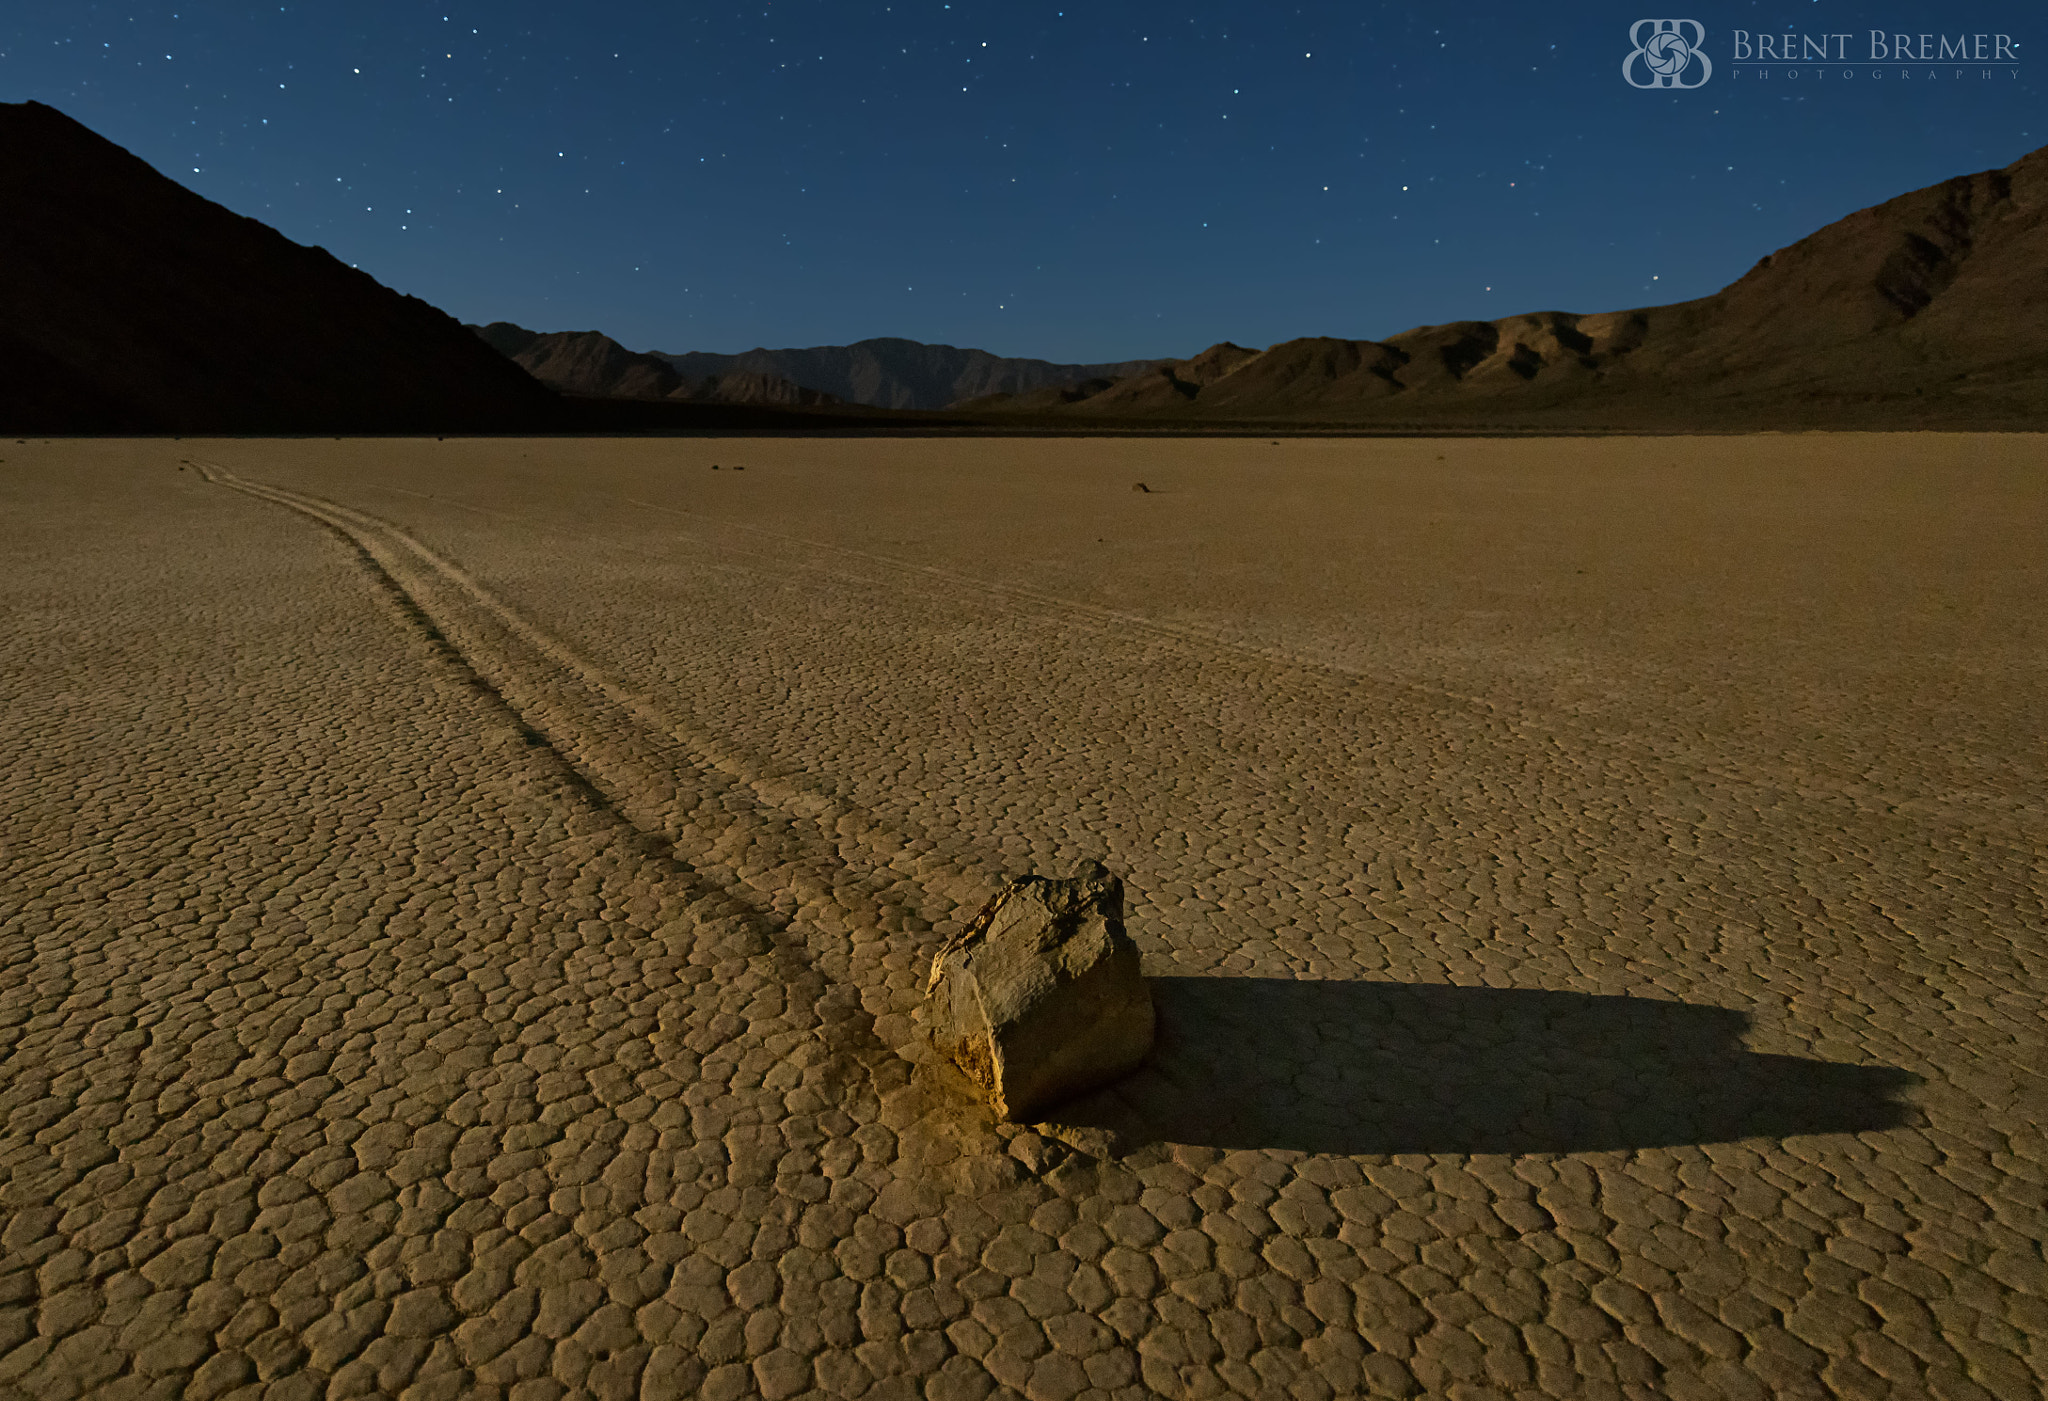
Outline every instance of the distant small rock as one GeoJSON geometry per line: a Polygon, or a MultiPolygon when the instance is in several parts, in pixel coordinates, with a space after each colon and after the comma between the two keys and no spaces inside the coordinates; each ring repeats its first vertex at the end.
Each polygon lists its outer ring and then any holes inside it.
{"type": "Polygon", "coordinates": [[[1142,1064],[1153,1044],[1155,1021],[1150,989],[1141,972],[1139,951],[1123,929],[1123,883],[1100,864],[1089,860],[1068,880],[1029,876],[1010,881],[933,959],[922,1012],[931,1042],[980,1086],[998,1119],[1031,1122],[1046,1108],[1120,1078],[1142,1064]]]}
{"type": "Polygon", "coordinates": [[[1150,489],[1148,485],[1143,482],[1138,482],[1133,485],[1132,490],[1139,493],[1150,493],[1150,489]]]}

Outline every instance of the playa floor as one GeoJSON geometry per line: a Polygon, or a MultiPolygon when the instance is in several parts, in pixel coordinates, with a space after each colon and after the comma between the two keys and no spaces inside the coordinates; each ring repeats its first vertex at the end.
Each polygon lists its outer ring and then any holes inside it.
{"type": "Polygon", "coordinates": [[[2048,774],[2048,486],[2042,437],[1915,434],[1573,439],[0,440],[0,1397],[1085,1397],[2035,1397],[2048,1382],[2048,774]],[[1091,856],[1123,875],[1162,1030],[1148,1067],[1037,1126],[991,1124],[920,1042],[912,1016],[931,953],[1009,873],[1065,874],[1091,856]]]}

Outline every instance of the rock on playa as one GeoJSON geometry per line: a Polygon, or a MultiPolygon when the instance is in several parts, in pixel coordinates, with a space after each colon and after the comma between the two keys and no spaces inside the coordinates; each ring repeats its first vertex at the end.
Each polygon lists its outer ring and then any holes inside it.
{"type": "Polygon", "coordinates": [[[984,1090],[997,1117],[1026,1122],[1046,1107],[1119,1078],[1137,1067],[1150,1052],[1154,1035],[1154,1008],[1137,949],[1124,930],[1122,882],[1099,863],[1088,861],[1068,880],[1029,876],[1009,881],[968,926],[935,955],[926,989],[924,1015],[931,1042],[984,1090]]]}

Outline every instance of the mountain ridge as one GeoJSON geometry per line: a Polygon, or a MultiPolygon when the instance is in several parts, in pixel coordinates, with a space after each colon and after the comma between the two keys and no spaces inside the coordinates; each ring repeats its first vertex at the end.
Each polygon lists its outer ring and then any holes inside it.
{"type": "Polygon", "coordinates": [[[1149,370],[1164,360],[1136,360],[1090,364],[1052,362],[1026,357],[1002,357],[983,350],[890,337],[874,337],[844,345],[777,349],[758,348],[735,354],[649,351],[688,378],[740,371],[774,375],[851,403],[891,409],[940,409],[994,393],[1019,393],[1092,378],[1117,378],[1149,370]]]}
{"type": "Polygon", "coordinates": [[[1440,420],[1496,418],[1504,412],[1546,420],[1698,410],[1751,414],[1810,406],[1823,415],[1861,404],[1900,407],[1930,399],[2007,418],[2048,418],[2048,340],[2040,329],[2048,306],[2048,146],[2001,168],[1960,176],[1861,209],[1761,258],[1746,274],[1713,294],[1687,302],[1598,313],[1547,311],[1413,328],[1381,340],[1307,336],[1254,351],[1225,341],[1194,356],[1094,386],[1069,385],[960,405],[990,417],[1029,415],[1063,419],[1396,421],[1422,414],[1440,420]]]}
{"type": "Polygon", "coordinates": [[[830,407],[844,404],[835,396],[801,386],[781,377],[742,369],[688,379],[659,357],[633,352],[598,331],[541,333],[505,322],[466,328],[541,381],[562,393],[590,397],[807,407],[830,407]]]}

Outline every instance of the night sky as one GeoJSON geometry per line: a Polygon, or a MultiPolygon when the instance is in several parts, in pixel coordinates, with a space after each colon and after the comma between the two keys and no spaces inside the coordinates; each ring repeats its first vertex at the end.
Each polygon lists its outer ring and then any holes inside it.
{"type": "Polygon", "coordinates": [[[542,330],[599,328],[635,349],[734,351],[895,335],[1072,362],[1190,354],[1222,338],[1257,346],[1301,335],[1385,336],[1416,324],[1552,308],[1592,311],[1683,299],[1716,290],[1765,254],[1855,209],[1949,176],[2005,164],[2048,140],[2033,54],[2048,58],[2048,14],[2036,0],[1631,4],[1092,4],[786,0],[752,4],[87,4],[10,5],[0,17],[0,100],[49,102],[204,195],[471,321],[509,320],[542,330]],[[1914,64],[1913,74],[1835,63],[1736,77],[1727,60],[1735,32],[1849,35],[1847,57],[1867,60],[1868,32],[2009,33],[2020,42],[2018,70],[1914,64]],[[1699,19],[1716,73],[1693,92],[1637,91],[1621,79],[1631,21],[1665,14],[1699,19]]]}

